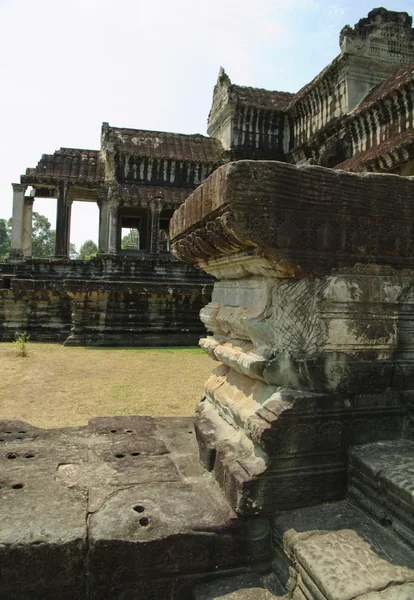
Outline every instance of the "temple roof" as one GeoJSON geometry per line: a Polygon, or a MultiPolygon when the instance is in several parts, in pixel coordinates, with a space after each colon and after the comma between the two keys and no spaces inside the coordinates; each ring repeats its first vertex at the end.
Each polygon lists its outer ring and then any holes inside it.
{"type": "Polygon", "coordinates": [[[198,134],[193,135],[135,129],[111,127],[105,122],[102,129],[102,147],[106,146],[111,142],[114,146],[115,151],[121,152],[135,156],[144,156],[154,158],[168,158],[201,162],[221,163],[223,156],[223,148],[219,140],[211,138],[198,134]]]}
{"type": "Polygon", "coordinates": [[[44,184],[53,184],[64,181],[70,183],[75,183],[79,185],[87,185],[96,184],[103,180],[104,176],[103,162],[100,159],[100,152],[96,150],[92,150],[68,148],[62,148],[51,154],[43,154],[42,157],[35,168],[28,168],[25,175],[21,175],[21,182],[29,184],[43,183],[44,184]]]}
{"type": "Polygon", "coordinates": [[[403,86],[414,78],[414,60],[407,65],[396,71],[384,81],[372,89],[369,93],[358,106],[356,109],[357,112],[361,111],[375,104],[383,99],[389,94],[403,87],[403,86]]]}
{"type": "MultiPolygon", "coordinates": [[[[335,166],[334,169],[349,170],[353,171],[370,170],[374,169],[373,161],[382,158],[385,160],[387,156],[393,154],[401,155],[401,163],[407,159],[401,153],[407,150],[412,154],[414,146],[414,130],[412,129],[398,134],[363,152],[358,152],[352,157],[335,166]]],[[[393,168],[397,165],[393,165],[389,168],[393,168]]]]}
{"type": "Polygon", "coordinates": [[[272,91],[259,88],[240,86],[235,84],[231,84],[229,92],[232,96],[232,98],[241,103],[253,106],[257,108],[266,109],[281,110],[285,109],[294,96],[292,93],[280,91],[272,91]]]}

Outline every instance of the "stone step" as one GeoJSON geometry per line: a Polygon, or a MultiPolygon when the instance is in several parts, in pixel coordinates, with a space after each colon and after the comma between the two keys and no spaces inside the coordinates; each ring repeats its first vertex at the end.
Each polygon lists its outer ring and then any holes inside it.
{"type": "Polygon", "coordinates": [[[255,573],[250,573],[221,579],[199,585],[194,592],[194,600],[291,600],[291,594],[285,594],[283,588],[277,580],[273,576],[271,581],[255,573]],[[268,590],[269,586],[273,591],[268,590]]]}
{"type": "Polygon", "coordinates": [[[292,600],[414,600],[414,552],[389,529],[376,522],[350,501],[345,501],[289,511],[277,516],[274,523],[274,540],[277,554],[274,566],[278,578],[292,594],[292,600]]]}
{"type": "Polygon", "coordinates": [[[380,442],[353,447],[349,452],[349,496],[355,501],[369,514],[381,523],[391,528],[414,548],[414,443],[407,440],[396,441],[380,442]]]}

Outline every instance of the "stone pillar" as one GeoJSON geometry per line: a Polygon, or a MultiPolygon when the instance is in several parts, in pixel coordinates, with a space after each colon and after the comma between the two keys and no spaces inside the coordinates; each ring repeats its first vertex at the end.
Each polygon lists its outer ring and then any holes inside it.
{"type": "Polygon", "coordinates": [[[414,180],[396,175],[351,174],[313,166],[299,167],[275,161],[241,161],[220,167],[176,210],[170,224],[172,251],[182,261],[196,265],[216,277],[211,303],[201,310],[201,319],[212,335],[199,341],[201,346],[219,364],[207,382],[195,423],[202,462],[213,472],[237,514],[266,513],[343,498],[346,492],[346,458],[349,445],[400,438],[410,412],[405,400],[414,396],[414,248],[410,224],[414,221],[414,180]]]}
{"type": "Polygon", "coordinates": [[[24,201],[24,207],[23,230],[23,241],[22,245],[23,255],[26,257],[31,257],[32,253],[32,220],[33,206],[34,198],[29,196],[25,196],[24,201]]]}
{"type": "Polygon", "coordinates": [[[109,254],[116,254],[117,252],[118,221],[119,202],[116,200],[111,200],[109,203],[109,212],[108,251],[109,254]]]}
{"type": "Polygon", "coordinates": [[[151,220],[150,239],[150,254],[159,254],[159,220],[161,209],[161,203],[159,197],[151,200],[149,204],[151,220]]]}
{"type": "Polygon", "coordinates": [[[13,183],[13,201],[12,224],[11,247],[10,258],[14,260],[19,260],[23,259],[23,238],[24,216],[24,196],[27,185],[21,184],[13,183]]]}
{"type": "Polygon", "coordinates": [[[99,241],[98,243],[99,253],[108,253],[108,242],[109,220],[109,205],[106,199],[99,199],[98,205],[100,210],[99,223],[99,241]]]}
{"type": "Polygon", "coordinates": [[[65,184],[59,184],[57,187],[57,204],[56,229],[55,256],[59,258],[67,258],[69,253],[69,238],[70,216],[70,206],[67,201],[68,186],[65,184]]]}
{"type": "Polygon", "coordinates": [[[73,199],[67,199],[67,230],[66,234],[67,244],[67,257],[70,257],[70,244],[71,222],[71,218],[73,202],[73,199]]]}

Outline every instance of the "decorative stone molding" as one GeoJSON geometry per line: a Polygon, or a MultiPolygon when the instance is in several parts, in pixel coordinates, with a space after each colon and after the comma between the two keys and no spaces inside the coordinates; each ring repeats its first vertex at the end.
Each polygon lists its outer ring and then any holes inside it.
{"type": "Polygon", "coordinates": [[[340,43],[341,51],[366,56],[399,64],[403,64],[414,59],[414,31],[412,27],[412,19],[407,13],[390,11],[383,8],[376,8],[369,13],[367,18],[360,19],[358,23],[352,28],[348,25],[341,30],[340,37],[340,43]]]}
{"type": "Polygon", "coordinates": [[[211,301],[201,312],[201,319],[212,335],[199,341],[202,348],[220,364],[208,379],[196,422],[201,459],[214,473],[236,510],[241,513],[266,512],[334,499],[344,494],[346,481],[345,457],[347,445],[398,437],[404,425],[405,398],[414,387],[414,346],[411,333],[414,310],[414,250],[411,237],[414,215],[410,200],[414,191],[413,179],[387,175],[357,175],[311,166],[298,167],[278,162],[241,161],[224,166],[207,179],[174,214],[170,230],[173,251],[178,258],[196,265],[217,277],[211,301]]]}
{"type": "Polygon", "coordinates": [[[285,277],[329,272],[333,268],[352,266],[357,263],[374,264],[386,264],[401,268],[414,267],[414,242],[411,235],[411,228],[414,221],[414,209],[408,199],[414,187],[410,178],[403,179],[398,176],[366,174],[358,175],[307,165],[300,167],[274,161],[239,161],[221,167],[206,180],[174,214],[170,227],[172,251],[180,260],[201,266],[214,275],[236,252],[247,251],[238,268],[234,271],[232,278],[243,276],[250,268],[250,263],[254,263],[254,273],[259,268],[270,276],[285,277]]]}

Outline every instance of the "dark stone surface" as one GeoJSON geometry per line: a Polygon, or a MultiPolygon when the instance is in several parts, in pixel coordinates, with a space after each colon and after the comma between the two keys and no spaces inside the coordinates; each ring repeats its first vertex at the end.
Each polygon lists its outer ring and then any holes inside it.
{"type": "Polygon", "coordinates": [[[78,261],[51,259],[29,259],[16,264],[0,263],[1,286],[0,291],[0,341],[14,340],[16,331],[26,331],[33,341],[66,341],[70,345],[143,346],[177,346],[196,345],[200,336],[206,332],[199,318],[199,311],[211,297],[211,277],[179,262],[169,255],[152,257],[143,255],[138,257],[120,256],[101,256],[88,261],[78,261]]]}
{"type": "Polygon", "coordinates": [[[144,598],[185,600],[192,598],[193,588],[207,579],[257,571],[265,574],[270,570],[271,550],[270,525],[266,518],[258,517],[248,520],[238,518],[229,506],[216,483],[197,460],[197,446],[192,419],[139,417],[93,418],[87,427],[43,430],[20,421],[0,421],[0,600],[34,600],[46,598],[109,599],[144,598]]]}
{"type": "Polygon", "coordinates": [[[335,268],[353,265],[357,262],[390,265],[401,268],[414,266],[414,247],[407,224],[412,221],[414,214],[409,198],[414,188],[414,182],[407,178],[392,175],[368,174],[360,175],[313,166],[299,167],[275,161],[246,161],[230,163],[217,169],[175,212],[171,221],[170,232],[173,253],[183,261],[194,264],[243,251],[263,257],[275,271],[280,270],[287,276],[323,273],[335,268]],[[396,201],[389,203],[390,196],[396,201]],[[393,239],[387,240],[392,233],[393,239]]]}
{"type": "Polygon", "coordinates": [[[347,449],[353,445],[382,440],[398,440],[402,433],[404,420],[404,404],[396,393],[348,397],[314,394],[284,390],[279,402],[270,402],[247,420],[238,442],[232,427],[223,420],[205,399],[198,405],[195,427],[201,460],[204,466],[213,473],[229,501],[239,514],[269,513],[295,507],[311,505],[344,498],[347,487],[347,449]],[[250,439],[254,442],[256,450],[248,445],[250,439]]]}
{"type": "Polygon", "coordinates": [[[407,440],[399,440],[392,442],[382,442],[353,447],[349,454],[350,496],[355,500],[372,516],[377,520],[393,530],[406,542],[414,547],[414,443],[407,440]]]}

